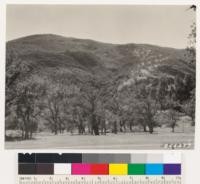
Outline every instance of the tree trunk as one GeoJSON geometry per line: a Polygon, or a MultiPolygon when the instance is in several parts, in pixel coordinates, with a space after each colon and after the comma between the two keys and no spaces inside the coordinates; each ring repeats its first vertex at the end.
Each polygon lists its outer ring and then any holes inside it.
{"type": "Polygon", "coordinates": [[[192,115],[191,119],[192,118],[191,126],[195,126],[195,119],[192,115]]]}
{"type": "Polygon", "coordinates": [[[57,135],[58,134],[57,123],[58,122],[55,122],[54,127],[54,134],[57,135]]]}
{"type": "Polygon", "coordinates": [[[62,126],[59,122],[59,131],[61,135],[62,132],[62,126]]]}
{"type": "Polygon", "coordinates": [[[106,124],[105,119],[102,119],[100,125],[101,123],[101,133],[102,135],[106,135],[106,124]]]}
{"type": "Polygon", "coordinates": [[[21,136],[23,141],[24,137],[24,130],[22,128],[21,132],[22,130],[22,132],[21,136]]]}
{"type": "Polygon", "coordinates": [[[132,132],[133,131],[132,126],[132,122],[130,122],[129,125],[130,132],[132,132]]]}
{"type": "Polygon", "coordinates": [[[99,130],[98,125],[94,125],[93,128],[94,133],[95,135],[99,135],[99,130]]]}
{"type": "Polygon", "coordinates": [[[147,132],[146,125],[143,125],[143,131],[146,132],[147,132]]]}
{"type": "Polygon", "coordinates": [[[117,122],[115,120],[113,130],[114,134],[117,134],[117,122]]]}
{"type": "Polygon", "coordinates": [[[119,124],[120,124],[120,132],[123,132],[123,122],[121,120],[119,124]]]}
{"type": "Polygon", "coordinates": [[[32,139],[33,135],[32,137],[33,133],[33,130],[30,130],[30,139],[32,139]]]}
{"type": "Polygon", "coordinates": [[[78,126],[78,131],[79,135],[81,135],[85,132],[85,128],[81,122],[78,126]]]}
{"type": "Polygon", "coordinates": [[[29,139],[29,132],[27,128],[25,130],[25,134],[24,138],[25,140],[29,139]]]}
{"type": "Polygon", "coordinates": [[[79,124],[78,126],[78,130],[79,136],[81,133],[81,128],[79,124]]]}
{"type": "Polygon", "coordinates": [[[99,135],[99,129],[98,122],[97,118],[95,114],[93,114],[91,118],[92,131],[92,135],[94,132],[94,135],[99,135]]]}
{"type": "Polygon", "coordinates": [[[124,130],[124,133],[126,133],[126,127],[125,122],[123,126],[124,130]]]}
{"type": "Polygon", "coordinates": [[[93,116],[93,120],[92,124],[93,122],[92,127],[92,132],[94,132],[94,135],[99,135],[99,131],[98,120],[97,121],[95,116],[93,116]]]}
{"type": "Polygon", "coordinates": [[[153,127],[152,125],[149,125],[149,133],[152,134],[154,132],[153,127]]]}
{"type": "Polygon", "coordinates": [[[91,134],[92,135],[91,125],[88,124],[88,134],[91,134]]]}
{"type": "Polygon", "coordinates": [[[104,135],[106,135],[106,125],[104,128],[104,135]]]}
{"type": "Polygon", "coordinates": [[[103,131],[104,129],[102,125],[101,126],[101,135],[103,135],[103,131]]]}

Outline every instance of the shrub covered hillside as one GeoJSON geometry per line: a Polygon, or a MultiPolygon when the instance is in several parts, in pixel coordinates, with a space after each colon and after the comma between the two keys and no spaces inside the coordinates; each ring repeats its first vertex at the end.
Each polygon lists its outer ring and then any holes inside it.
{"type": "MultiPolygon", "coordinates": [[[[191,126],[194,126],[195,102],[195,64],[191,62],[191,55],[189,55],[187,50],[168,48],[144,44],[128,44],[122,45],[102,43],[91,40],[68,38],[56,35],[46,34],[48,35],[34,35],[7,42],[6,47],[6,125],[6,130],[13,130],[20,131],[20,139],[29,139],[33,137],[35,132],[50,131],[54,134],[62,133],[67,131],[73,134],[83,134],[100,135],[108,133],[143,131],[153,134],[155,126],[166,127],[171,127],[172,132],[176,131],[177,121],[183,116],[189,116],[192,122],[191,126]]],[[[9,135],[5,137],[9,140],[9,135]]]]}

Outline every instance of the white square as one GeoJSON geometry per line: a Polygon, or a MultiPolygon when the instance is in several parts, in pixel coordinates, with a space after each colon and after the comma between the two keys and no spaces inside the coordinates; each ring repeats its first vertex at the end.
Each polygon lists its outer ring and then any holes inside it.
{"type": "Polygon", "coordinates": [[[165,153],[164,156],[163,160],[165,164],[166,163],[172,163],[170,164],[175,163],[181,163],[181,154],[179,153],[165,153]]]}
{"type": "Polygon", "coordinates": [[[65,164],[61,163],[60,165],[60,163],[56,163],[55,165],[54,163],[54,172],[55,176],[57,174],[62,174],[67,175],[65,174],[70,175],[71,175],[71,164],[65,164]]]}
{"type": "Polygon", "coordinates": [[[163,163],[163,154],[158,154],[154,153],[152,154],[148,154],[147,157],[147,163],[163,163]]]}

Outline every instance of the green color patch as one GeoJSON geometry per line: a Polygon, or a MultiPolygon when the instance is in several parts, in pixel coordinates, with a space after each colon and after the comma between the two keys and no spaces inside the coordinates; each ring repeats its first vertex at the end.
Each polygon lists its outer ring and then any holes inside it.
{"type": "Polygon", "coordinates": [[[128,175],[145,175],[145,164],[128,164],[128,175]]]}

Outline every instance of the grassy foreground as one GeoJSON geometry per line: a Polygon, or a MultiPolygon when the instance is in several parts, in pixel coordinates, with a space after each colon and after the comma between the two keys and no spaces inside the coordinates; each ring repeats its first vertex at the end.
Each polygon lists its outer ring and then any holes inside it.
{"type": "MultiPolygon", "coordinates": [[[[172,133],[170,128],[156,128],[154,133],[152,134],[147,133],[143,132],[127,133],[122,133],[114,134],[110,133],[106,135],[95,136],[89,135],[71,135],[70,133],[66,133],[57,135],[54,135],[48,132],[39,133],[35,134],[33,140],[29,140],[10,142],[5,142],[5,148],[8,149],[167,149],[163,148],[163,144],[168,143],[176,144],[179,143],[190,143],[191,146],[185,149],[192,149],[194,146],[194,127],[177,127],[175,133],[172,133]]],[[[182,149],[181,147],[176,149],[182,149]]]]}

